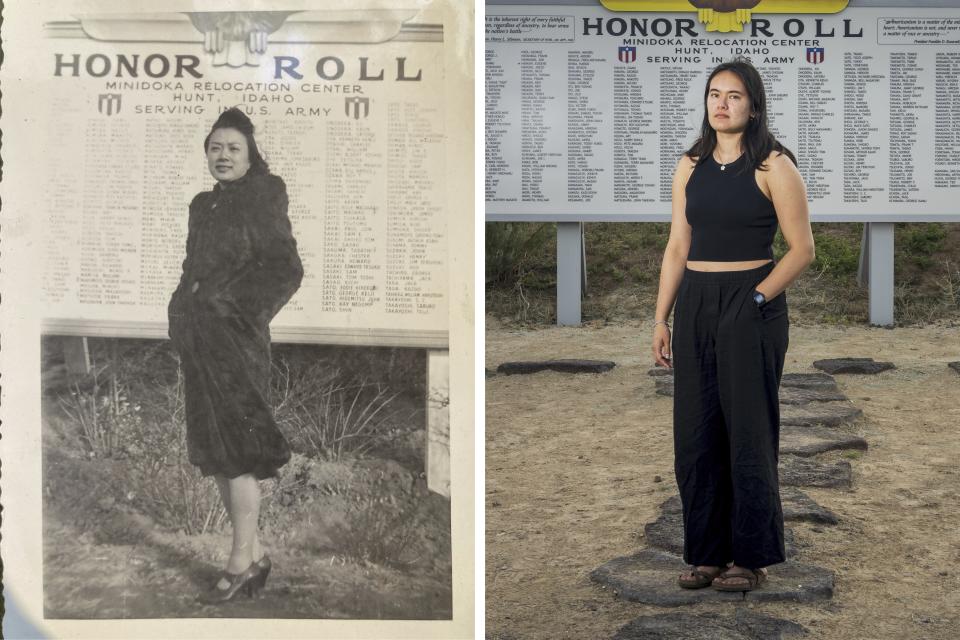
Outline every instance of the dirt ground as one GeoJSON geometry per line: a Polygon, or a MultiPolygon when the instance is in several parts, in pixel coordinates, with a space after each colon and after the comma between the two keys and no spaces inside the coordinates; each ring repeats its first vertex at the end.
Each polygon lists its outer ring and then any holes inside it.
{"type": "MultiPolygon", "coordinates": [[[[242,596],[224,605],[202,605],[195,597],[216,582],[230,548],[230,527],[221,532],[189,535],[160,528],[147,517],[113,503],[82,526],[72,523],[74,513],[53,499],[46,502],[43,519],[45,616],[49,618],[105,619],[189,617],[359,619],[449,619],[451,612],[448,499],[426,491],[425,481],[417,480],[412,490],[430,517],[411,530],[417,563],[402,569],[346,559],[323,530],[338,509],[341,496],[317,495],[308,506],[285,518],[282,543],[278,531],[266,530],[261,537],[275,564],[266,589],[256,601],[242,596]]],[[[84,464],[80,461],[62,460],[57,466],[84,464]]],[[[327,463],[325,467],[346,467],[340,463],[327,463]]]]}
{"type": "MultiPolygon", "coordinates": [[[[567,357],[614,360],[618,367],[605,374],[576,375],[548,372],[531,375],[495,376],[486,380],[486,634],[496,640],[539,638],[608,638],[636,616],[683,610],[622,602],[587,579],[589,572],[606,561],[644,548],[643,525],[656,519],[660,502],[677,492],[673,471],[672,399],[654,393],[649,324],[522,330],[506,328],[487,318],[486,365],[489,370],[506,361],[567,357]]],[[[850,490],[803,487],[804,492],[839,516],[838,526],[790,522],[798,542],[808,543],[801,560],[836,571],[834,599],[817,603],[757,603],[753,610],[801,623],[812,637],[834,640],[955,639],[960,617],[960,376],[946,364],[960,359],[960,327],[955,323],[892,329],[792,324],[785,372],[813,372],[812,361],[825,357],[858,356],[893,361],[898,368],[875,375],[836,375],[839,388],[864,413],[855,430],[868,441],[869,451],[852,456],[853,486],[850,490]]],[[[685,610],[733,613],[731,605],[699,604],[685,610]]],[[[820,460],[835,460],[841,453],[819,455],[820,460]]]]}
{"type": "MultiPolygon", "coordinates": [[[[74,512],[55,500],[46,501],[43,520],[45,617],[53,618],[104,619],[192,617],[355,619],[447,619],[451,616],[449,500],[426,490],[425,480],[417,479],[410,490],[424,512],[424,519],[411,527],[413,564],[402,568],[359,562],[344,556],[327,527],[351,496],[329,495],[333,485],[325,487],[303,508],[293,508],[280,527],[266,528],[261,537],[275,564],[265,591],[255,601],[242,596],[224,605],[202,605],[195,598],[215,582],[230,550],[230,531],[190,535],[161,528],[149,518],[114,503],[92,515],[89,521],[77,525],[74,512]]],[[[332,478],[338,468],[346,472],[347,465],[332,462],[323,464],[332,478]]],[[[55,468],[85,463],[62,458],[55,468]]],[[[385,493],[384,500],[402,500],[410,496],[385,493]]],[[[400,467],[371,460],[378,470],[400,467]]],[[[351,486],[354,495],[370,487],[351,486]]]]}

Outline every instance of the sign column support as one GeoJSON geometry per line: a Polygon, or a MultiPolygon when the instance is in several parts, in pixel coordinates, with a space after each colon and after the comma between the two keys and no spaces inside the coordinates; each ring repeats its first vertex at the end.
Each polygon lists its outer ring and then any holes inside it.
{"type": "Polygon", "coordinates": [[[860,285],[868,284],[869,310],[869,324],[874,325],[892,327],[894,323],[894,223],[886,222],[865,222],[863,231],[858,278],[860,285]]]}
{"type": "Polygon", "coordinates": [[[427,431],[426,468],[428,489],[449,498],[451,494],[450,483],[451,479],[450,460],[450,417],[449,413],[450,389],[449,385],[450,371],[449,350],[432,349],[427,351],[427,397],[426,401],[427,431]]]}
{"type": "Polygon", "coordinates": [[[67,368],[67,372],[72,376],[83,376],[88,374],[92,371],[89,351],[88,342],[86,337],[64,336],[62,339],[62,345],[65,363],[67,368]]]}
{"type": "Polygon", "coordinates": [[[581,304],[585,271],[583,265],[585,253],[583,239],[583,222],[557,222],[557,326],[579,326],[581,322],[581,304]]]}

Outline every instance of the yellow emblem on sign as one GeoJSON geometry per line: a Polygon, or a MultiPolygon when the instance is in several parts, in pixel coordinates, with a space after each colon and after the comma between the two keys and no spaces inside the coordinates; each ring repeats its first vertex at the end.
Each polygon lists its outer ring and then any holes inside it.
{"type": "Polygon", "coordinates": [[[611,11],[628,12],[676,12],[697,11],[699,20],[706,25],[707,31],[717,31],[722,32],[743,31],[743,25],[750,22],[752,13],[789,13],[793,14],[812,13],[838,13],[847,7],[849,0],[599,0],[603,6],[611,11]]]}

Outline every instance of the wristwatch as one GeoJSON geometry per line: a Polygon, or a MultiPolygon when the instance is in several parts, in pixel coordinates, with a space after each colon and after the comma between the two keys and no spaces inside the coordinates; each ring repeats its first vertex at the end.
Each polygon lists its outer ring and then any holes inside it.
{"type": "Polygon", "coordinates": [[[758,308],[759,307],[766,303],[766,299],[763,293],[756,290],[754,290],[753,294],[753,298],[758,308]]]}

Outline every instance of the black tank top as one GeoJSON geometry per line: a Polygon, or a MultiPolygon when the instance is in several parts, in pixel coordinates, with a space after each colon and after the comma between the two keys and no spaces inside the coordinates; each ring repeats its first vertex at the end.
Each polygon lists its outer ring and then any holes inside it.
{"type": "Polygon", "coordinates": [[[777,229],[778,221],[773,203],[761,190],[756,182],[754,168],[745,167],[746,154],[721,168],[712,155],[695,167],[686,185],[686,218],[692,229],[691,244],[687,259],[707,261],[738,261],[758,259],[773,259],[772,242],[777,229]]]}

